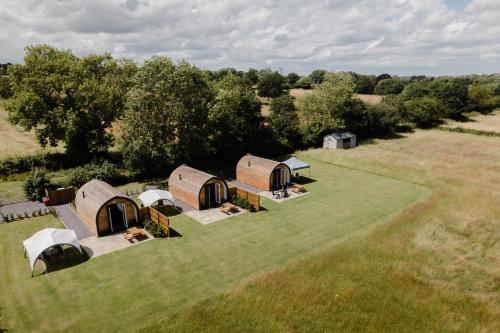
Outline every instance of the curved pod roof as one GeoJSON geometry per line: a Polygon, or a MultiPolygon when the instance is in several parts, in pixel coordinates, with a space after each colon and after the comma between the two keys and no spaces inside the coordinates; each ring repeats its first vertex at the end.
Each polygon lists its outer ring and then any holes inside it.
{"type": "Polygon", "coordinates": [[[212,180],[218,180],[224,184],[225,188],[225,192],[227,192],[227,184],[223,179],[186,165],[182,165],[173,170],[168,179],[168,188],[170,192],[176,200],[179,200],[197,209],[200,209],[200,194],[203,187],[206,183],[212,180]]]}
{"type": "Polygon", "coordinates": [[[291,174],[290,168],[286,164],[272,160],[248,154],[240,159],[237,165],[236,172],[236,176],[237,180],[256,187],[265,191],[269,191],[270,187],[270,178],[274,169],[279,168],[286,168],[291,174]]]}

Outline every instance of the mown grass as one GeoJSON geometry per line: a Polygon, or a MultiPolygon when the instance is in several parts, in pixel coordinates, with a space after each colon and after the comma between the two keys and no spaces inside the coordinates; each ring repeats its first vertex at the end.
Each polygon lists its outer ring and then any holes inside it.
{"type": "Polygon", "coordinates": [[[133,331],[154,323],[158,320],[173,316],[185,307],[214,297],[264,273],[282,268],[301,259],[313,260],[319,251],[333,247],[348,239],[355,244],[377,226],[387,222],[399,212],[430,194],[427,187],[333,165],[305,156],[312,165],[311,175],[316,181],[306,185],[312,194],[280,204],[265,200],[261,203],[265,209],[258,213],[249,213],[204,226],[183,215],[172,216],[172,226],[181,237],[156,240],[96,258],[77,266],[51,273],[47,276],[30,277],[28,265],[19,249],[19,241],[44,226],[35,221],[16,226],[18,222],[0,226],[0,241],[8,259],[0,261],[0,298],[4,307],[0,327],[20,331],[52,332],[57,331],[133,331]]]}
{"type": "Polygon", "coordinates": [[[498,332],[500,328],[500,228],[500,139],[437,131],[419,131],[401,139],[386,141],[382,140],[347,151],[310,150],[300,155],[306,157],[425,185],[433,190],[432,196],[395,217],[390,223],[379,225],[374,233],[354,241],[348,241],[314,256],[310,256],[272,273],[260,275],[224,294],[181,309],[175,316],[166,316],[155,324],[146,328],[142,332],[219,332],[223,331],[252,332],[458,332],[498,332]]]}

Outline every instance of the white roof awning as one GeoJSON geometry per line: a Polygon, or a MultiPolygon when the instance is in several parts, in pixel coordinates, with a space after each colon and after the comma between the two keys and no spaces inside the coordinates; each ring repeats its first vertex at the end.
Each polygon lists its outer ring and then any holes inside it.
{"type": "Polygon", "coordinates": [[[171,193],[167,191],[163,190],[149,190],[144,192],[138,196],[138,199],[143,203],[144,207],[149,207],[156,202],[160,200],[166,200],[170,201],[175,207],[175,201],[171,193]]]}
{"type": "Polygon", "coordinates": [[[36,261],[43,252],[49,248],[58,245],[63,245],[65,244],[70,245],[78,249],[81,254],[83,254],[75,231],[70,229],[65,229],[47,228],[39,231],[29,238],[23,241],[24,250],[28,257],[29,258],[31,271],[33,272],[36,261]]]}
{"type": "Polygon", "coordinates": [[[289,167],[292,173],[296,170],[310,168],[310,164],[304,162],[300,160],[295,157],[292,157],[287,160],[282,162],[285,164],[289,167]]]}

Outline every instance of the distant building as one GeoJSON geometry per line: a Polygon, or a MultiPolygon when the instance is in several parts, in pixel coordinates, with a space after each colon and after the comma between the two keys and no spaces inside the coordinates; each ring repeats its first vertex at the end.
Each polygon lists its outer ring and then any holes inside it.
{"type": "Polygon", "coordinates": [[[323,148],[332,149],[341,149],[354,148],[356,145],[356,135],[348,132],[336,132],[327,135],[324,137],[323,148]]]}

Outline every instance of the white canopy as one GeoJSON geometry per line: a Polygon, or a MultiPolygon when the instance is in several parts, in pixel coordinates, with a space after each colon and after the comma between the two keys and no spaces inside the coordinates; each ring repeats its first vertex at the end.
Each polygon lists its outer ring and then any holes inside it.
{"type": "Polygon", "coordinates": [[[289,167],[292,173],[294,173],[294,171],[302,169],[310,168],[310,164],[304,162],[300,160],[295,157],[292,157],[282,163],[286,164],[289,167]]]}
{"type": "Polygon", "coordinates": [[[160,200],[166,200],[170,201],[175,207],[175,201],[171,193],[167,191],[163,190],[149,190],[144,192],[138,196],[138,199],[143,203],[144,207],[148,207],[152,205],[154,203],[160,200]]]}
{"type": "Polygon", "coordinates": [[[32,273],[36,261],[43,252],[49,248],[58,245],[68,244],[78,249],[81,254],[83,254],[75,231],[70,229],[65,229],[47,228],[39,231],[29,238],[23,241],[25,255],[27,254],[30,262],[30,266],[32,273]]]}

